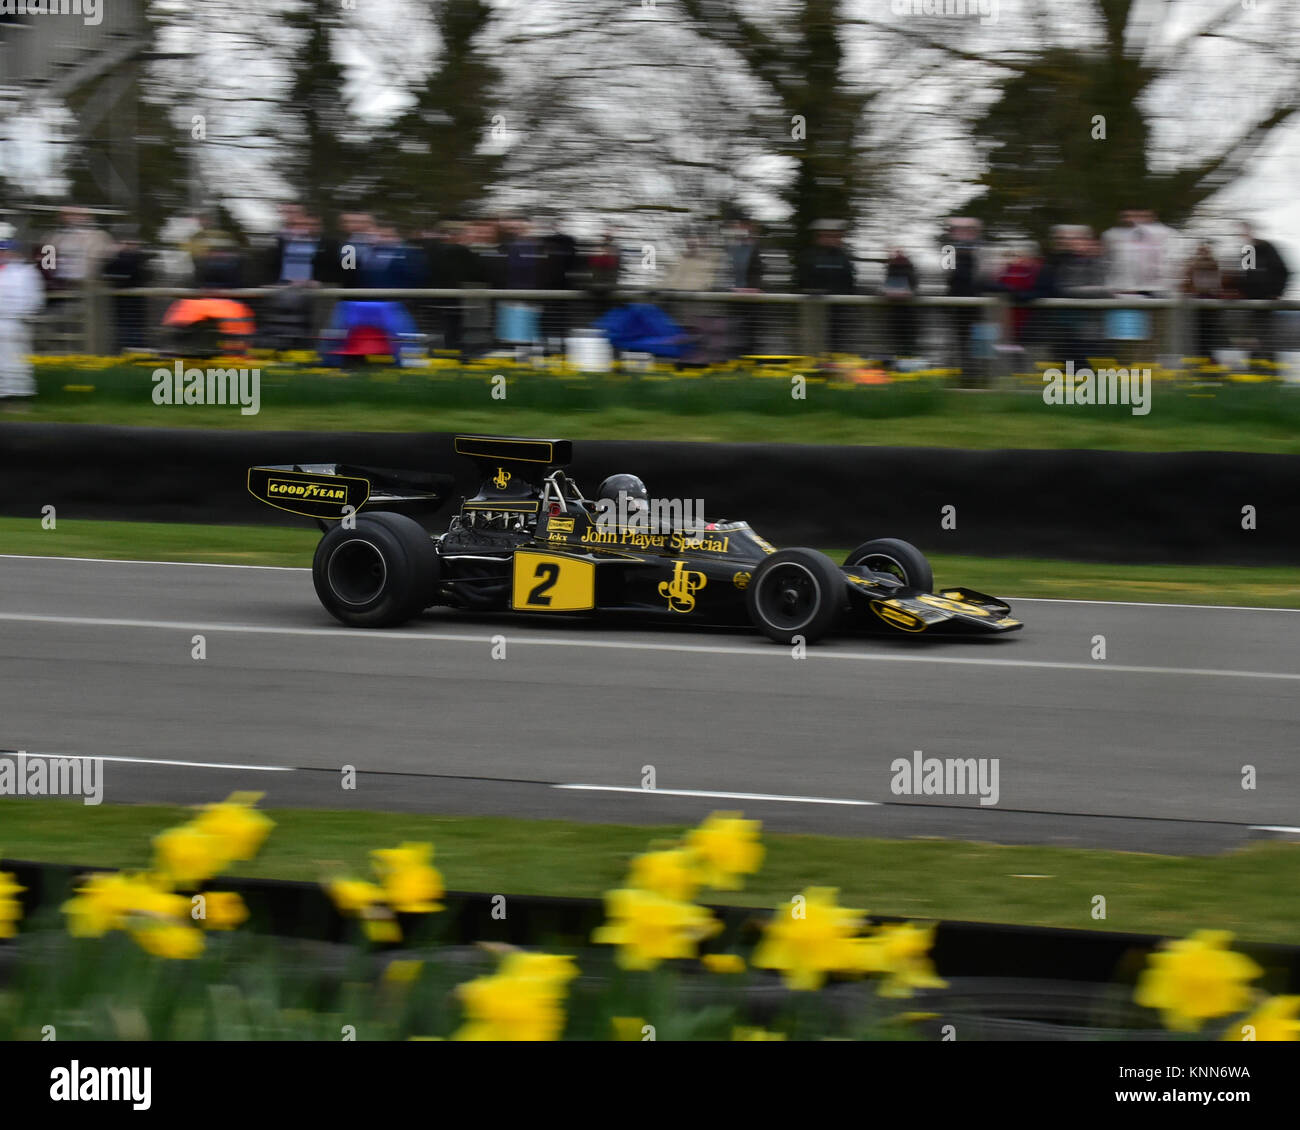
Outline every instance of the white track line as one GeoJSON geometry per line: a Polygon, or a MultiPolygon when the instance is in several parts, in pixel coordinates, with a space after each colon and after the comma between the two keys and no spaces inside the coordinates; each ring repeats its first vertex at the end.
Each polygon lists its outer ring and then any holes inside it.
{"type": "Polygon", "coordinates": [[[28,758],[91,760],[108,762],[181,767],[274,772],[292,772],[297,770],[293,767],[254,765],[249,764],[217,763],[141,758],[121,756],[92,755],[30,751],[0,750],[0,757],[13,757],[21,752],[28,758]]]}
{"type": "Polygon", "coordinates": [[[1249,830],[1256,831],[1262,831],[1297,834],[1300,834],[1300,827],[1271,825],[1263,826],[1249,826],[1249,830]]]}
{"type": "Polygon", "coordinates": [[[589,784],[553,784],[552,788],[568,790],[626,793],[714,799],[837,805],[850,806],[881,806],[882,802],[854,799],[846,799],[738,792],[655,788],[651,789],[629,786],[609,786],[589,784]]]}
{"type": "MultiPolygon", "coordinates": [[[[231,563],[185,562],[36,555],[0,554],[0,559],[51,561],[65,561],[100,564],[169,566],[299,572],[310,572],[309,567],[294,567],[231,563]]],[[[1059,603],[1127,607],[1148,607],[1202,610],[1224,610],[1250,612],[1275,612],[1300,613],[1300,609],[1251,606],[1212,605],[1146,601],[1099,601],[1063,598],[1007,596],[1006,601],[1042,603],[1059,603]]]]}
{"type": "Polygon", "coordinates": [[[235,563],[166,561],[126,559],[112,559],[50,555],[0,554],[0,559],[51,561],[127,565],[179,566],[205,568],[262,570],[271,571],[310,572],[310,567],[293,567],[235,563]]]}
{"type": "MultiPolygon", "coordinates": [[[[139,619],[78,617],[0,613],[0,622],[20,622],[92,627],[130,628],[192,632],[221,632],[261,635],[383,639],[391,641],[439,641],[491,645],[492,637],[478,634],[271,626],[190,621],[156,621],[139,619]]],[[[828,660],[1079,671],[1100,673],[1253,679],[1300,682],[1300,672],[1274,672],[1220,669],[1125,665],[1102,662],[1078,662],[856,652],[814,649],[807,652],[809,659],[828,660]]],[[[775,645],[731,646],[679,643],[637,642],[579,637],[541,637],[514,635],[509,642],[522,646],[565,647],[607,650],[650,651],[727,655],[788,659],[789,650],[775,645]]]]}

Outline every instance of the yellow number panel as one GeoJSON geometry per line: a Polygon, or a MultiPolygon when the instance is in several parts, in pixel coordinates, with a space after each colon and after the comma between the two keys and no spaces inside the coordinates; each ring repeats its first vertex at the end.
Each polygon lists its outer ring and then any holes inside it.
{"type": "Polygon", "coordinates": [[[529,551],[517,551],[514,557],[512,608],[519,610],[546,611],[574,611],[594,608],[594,563],[561,556],[529,551]]]}

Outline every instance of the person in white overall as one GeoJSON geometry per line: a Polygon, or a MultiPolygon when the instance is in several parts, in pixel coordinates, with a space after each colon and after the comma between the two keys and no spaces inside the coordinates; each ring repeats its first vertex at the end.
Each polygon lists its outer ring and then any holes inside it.
{"type": "Polygon", "coordinates": [[[18,245],[13,239],[0,239],[0,407],[12,410],[21,404],[21,399],[36,396],[36,386],[29,356],[32,343],[32,333],[28,320],[40,311],[44,304],[44,287],[39,271],[21,259],[18,245]]]}

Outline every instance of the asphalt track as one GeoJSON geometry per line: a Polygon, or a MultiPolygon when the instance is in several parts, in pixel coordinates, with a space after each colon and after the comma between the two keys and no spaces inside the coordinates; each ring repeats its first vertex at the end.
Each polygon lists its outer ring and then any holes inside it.
{"type": "Polygon", "coordinates": [[[689,822],[714,809],[742,809],[772,830],[861,836],[936,837],[1173,852],[1218,852],[1252,838],[1300,836],[1300,611],[1013,599],[1025,631],[989,639],[841,638],[809,649],[803,660],[753,634],[433,612],[399,631],[361,632],[338,626],[318,607],[307,570],[0,557],[0,749],[105,758],[105,801],[198,803],[244,787],[264,791],[267,805],[509,815],[640,824],[689,822]],[[891,763],[918,750],[926,757],[998,758],[1000,796],[992,807],[973,796],[895,795],[891,763]],[[356,789],[341,788],[342,766],[356,767],[356,789]],[[206,659],[192,658],[194,635],[205,636],[206,659]],[[1241,787],[1245,765],[1255,766],[1257,788],[1241,787]],[[1106,660],[1092,659],[1095,636],[1105,636],[1106,660]],[[493,659],[493,637],[504,637],[505,658],[493,659]],[[642,788],[645,766],[653,766],[655,789],[642,788]]]}

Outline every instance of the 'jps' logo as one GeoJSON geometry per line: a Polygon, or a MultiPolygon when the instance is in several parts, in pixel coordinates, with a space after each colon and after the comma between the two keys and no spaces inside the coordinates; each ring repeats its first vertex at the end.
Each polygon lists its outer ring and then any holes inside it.
{"type": "Polygon", "coordinates": [[[706,586],[707,580],[704,573],[686,570],[684,562],[679,561],[674,564],[672,577],[658,586],[658,593],[667,599],[669,609],[676,612],[689,613],[694,609],[696,601],[694,594],[706,586]]]}
{"type": "Polygon", "coordinates": [[[506,472],[503,468],[499,467],[496,476],[491,480],[498,490],[504,490],[512,477],[510,473],[506,472]]]}

